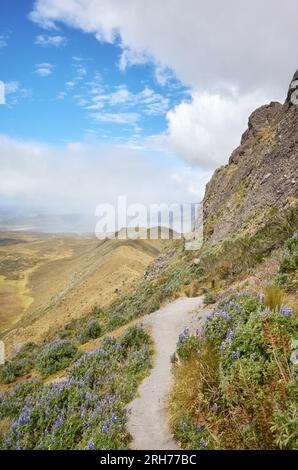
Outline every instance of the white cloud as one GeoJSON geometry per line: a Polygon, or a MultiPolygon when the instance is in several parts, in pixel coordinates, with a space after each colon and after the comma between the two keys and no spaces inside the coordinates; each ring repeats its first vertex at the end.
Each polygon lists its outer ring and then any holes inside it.
{"type": "Polygon", "coordinates": [[[52,74],[54,66],[52,64],[46,63],[39,63],[41,64],[36,64],[35,69],[35,73],[42,77],[46,77],[52,74]]]}
{"type": "Polygon", "coordinates": [[[10,81],[5,83],[5,91],[6,95],[12,94],[18,92],[20,88],[20,85],[18,81],[10,81]]]}
{"type": "MultiPolygon", "coordinates": [[[[164,140],[184,159],[194,165],[214,168],[217,164],[226,162],[232,149],[238,144],[241,134],[245,129],[249,113],[268,100],[282,100],[293,72],[297,65],[295,46],[298,42],[298,30],[297,25],[298,5],[297,0],[287,0],[286,5],[278,0],[252,0],[244,4],[238,0],[230,0],[223,5],[221,0],[187,0],[183,2],[179,0],[129,0],[122,2],[115,0],[69,0],[65,3],[58,0],[37,0],[31,15],[32,20],[44,27],[55,27],[56,22],[63,22],[67,25],[95,35],[98,40],[119,44],[122,50],[119,66],[123,70],[130,65],[151,62],[155,64],[156,80],[162,85],[166,83],[171,72],[192,90],[192,100],[188,103],[181,103],[169,112],[167,136],[164,140]],[[234,95],[232,89],[238,90],[234,95]]],[[[167,111],[167,101],[161,101],[142,109],[142,113],[161,114],[167,111]]],[[[100,107],[100,100],[89,105],[100,107]]]]}
{"type": "Polygon", "coordinates": [[[214,168],[226,162],[233,149],[239,145],[241,136],[247,126],[248,115],[261,103],[268,102],[268,97],[257,93],[240,94],[235,89],[222,93],[194,92],[191,102],[183,102],[167,113],[168,127],[167,135],[165,139],[170,146],[189,163],[206,168],[214,168]]]}
{"type": "Polygon", "coordinates": [[[7,36],[1,35],[0,36],[0,49],[3,48],[7,47],[8,45],[7,36]]]}
{"type": "Polygon", "coordinates": [[[0,134],[0,199],[2,203],[9,201],[17,201],[42,207],[52,212],[63,212],[92,213],[97,204],[105,202],[114,203],[119,195],[126,195],[129,202],[146,204],[162,202],[196,202],[205,176],[194,172],[172,160],[165,162],[164,158],[160,159],[158,154],[144,152],[127,148],[121,148],[111,145],[106,145],[99,141],[81,142],[75,142],[59,147],[54,147],[34,142],[16,140],[0,134]]]}
{"type": "Polygon", "coordinates": [[[18,104],[20,99],[27,98],[31,95],[31,91],[25,88],[17,81],[15,80],[11,80],[13,81],[5,82],[4,84],[6,103],[9,106],[18,104]]]}
{"type": "Polygon", "coordinates": [[[93,94],[95,88],[91,88],[91,96],[85,98],[88,104],[84,107],[88,110],[94,110],[105,109],[107,113],[111,113],[114,114],[113,108],[117,108],[117,113],[126,114],[141,114],[151,116],[165,114],[169,108],[169,99],[156,92],[152,89],[146,86],[143,90],[137,93],[134,93],[128,89],[126,85],[121,85],[117,86],[111,90],[103,83],[97,88],[98,94],[93,94]]]}
{"type": "Polygon", "coordinates": [[[134,124],[140,119],[140,115],[137,113],[106,113],[102,112],[104,113],[93,113],[91,117],[97,121],[110,123],[123,124],[134,124]]]}
{"type": "Polygon", "coordinates": [[[58,0],[36,0],[31,16],[32,20],[45,27],[54,27],[56,22],[62,21],[68,25],[93,34],[101,41],[114,42],[120,37],[123,51],[122,68],[132,63],[140,63],[153,58],[159,66],[167,66],[174,70],[179,79],[195,88],[203,86],[215,86],[219,81],[233,82],[242,88],[250,88],[261,84],[270,86],[274,89],[287,86],[288,80],[296,66],[295,46],[298,41],[297,17],[298,5],[296,0],[287,0],[286,5],[278,0],[252,0],[244,5],[237,0],[229,0],[223,9],[221,0],[188,0],[184,2],[180,0],[127,0],[123,3],[116,0],[70,0],[62,2],[58,0]]]}
{"type": "Polygon", "coordinates": [[[121,54],[119,62],[119,66],[120,70],[124,71],[128,66],[135,65],[142,65],[147,63],[148,62],[153,60],[154,59],[143,51],[136,50],[129,47],[124,46],[121,54]]]}
{"type": "Polygon", "coordinates": [[[60,100],[64,100],[67,95],[67,93],[63,91],[61,92],[59,92],[57,96],[57,99],[60,100]]]}
{"type": "Polygon", "coordinates": [[[66,45],[67,40],[64,36],[58,35],[37,35],[35,39],[35,44],[39,45],[43,47],[52,47],[50,46],[56,47],[60,47],[66,45]]]}

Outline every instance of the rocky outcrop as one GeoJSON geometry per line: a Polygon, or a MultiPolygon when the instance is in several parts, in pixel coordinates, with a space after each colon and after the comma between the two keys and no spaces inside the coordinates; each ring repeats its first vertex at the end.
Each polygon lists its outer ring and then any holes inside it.
{"type": "Polygon", "coordinates": [[[146,280],[150,280],[154,279],[160,275],[168,266],[170,263],[176,252],[176,251],[175,247],[159,255],[154,261],[146,270],[144,273],[144,279],[146,280]]]}
{"type": "Polygon", "coordinates": [[[232,152],[228,164],[216,170],[211,180],[207,185],[203,203],[204,209],[204,241],[213,244],[221,240],[236,234],[244,230],[253,231],[261,224],[272,207],[283,208],[295,203],[297,196],[298,164],[298,70],[291,81],[286,101],[283,105],[274,101],[260,108],[253,112],[249,119],[248,128],[243,135],[239,147],[232,152]]]}

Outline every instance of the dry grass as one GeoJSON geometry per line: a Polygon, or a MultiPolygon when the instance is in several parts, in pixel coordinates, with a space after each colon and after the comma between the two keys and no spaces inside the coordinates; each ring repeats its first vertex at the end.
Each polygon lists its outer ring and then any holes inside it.
{"type": "Polygon", "coordinates": [[[274,284],[270,284],[272,285],[269,285],[264,288],[265,300],[265,305],[269,307],[271,310],[280,309],[280,308],[284,303],[286,298],[285,293],[280,287],[274,284]]]}
{"type": "Polygon", "coordinates": [[[210,412],[210,403],[217,403],[219,390],[218,387],[219,380],[218,373],[218,362],[216,354],[207,344],[202,350],[200,356],[194,354],[187,360],[174,366],[174,382],[170,396],[168,407],[170,425],[174,427],[176,423],[182,419],[185,413],[192,416],[197,423],[205,427],[213,438],[214,442],[218,442],[216,426],[214,422],[214,418],[210,412]]]}
{"type": "Polygon", "coordinates": [[[63,329],[65,324],[73,320],[82,318],[89,314],[95,304],[105,307],[120,295],[128,291],[143,274],[146,267],[160,251],[164,243],[160,240],[111,240],[104,242],[96,240],[68,236],[36,235],[19,233],[12,236],[19,239],[19,244],[0,246],[0,260],[7,283],[14,283],[23,288],[23,295],[29,296],[31,304],[21,304],[15,285],[10,285],[10,291],[6,289],[2,297],[0,288],[0,312],[4,312],[6,333],[3,338],[4,327],[0,333],[5,342],[8,357],[15,345],[31,341],[41,343],[50,339],[59,329],[63,329]],[[7,314],[9,305],[14,305],[11,316],[7,314]],[[3,305],[7,306],[5,311],[3,305]]]}

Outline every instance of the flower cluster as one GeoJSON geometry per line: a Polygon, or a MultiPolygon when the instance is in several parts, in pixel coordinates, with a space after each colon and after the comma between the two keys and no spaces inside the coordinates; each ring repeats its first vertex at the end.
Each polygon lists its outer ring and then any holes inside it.
{"type": "Polygon", "coordinates": [[[133,343],[134,334],[130,338],[130,347],[127,346],[126,335],[118,340],[110,337],[104,340],[100,349],[84,355],[73,365],[66,379],[59,383],[53,383],[44,385],[40,382],[27,382],[15,388],[13,392],[6,394],[0,398],[0,420],[5,418],[9,423],[9,428],[6,433],[0,436],[0,449],[122,449],[127,448],[129,437],[125,427],[127,416],[126,406],[135,395],[138,383],[147,372],[151,364],[151,354],[149,345],[149,338],[146,334],[142,335],[142,344],[138,335],[138,345],[133,343]]]}

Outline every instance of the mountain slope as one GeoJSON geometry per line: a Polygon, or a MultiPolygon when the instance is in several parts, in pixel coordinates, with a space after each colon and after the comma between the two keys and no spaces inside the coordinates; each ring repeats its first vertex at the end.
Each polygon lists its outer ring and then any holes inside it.
{"type": "MultiPolygon", "coordinates": [[[[274,102],[261,107],[252,113],[249,119],[248,128],[242,137],[240,146],[233,151],[228,164],[216,170],[211,180],[207,185],[204,200],[204,231],[205,241],[213,244],[231,235],[235,236],[240,230],[254,231],[261,225],[269,210],[275,207],[280,209],[289,207],[297,196],[298,168],[298,106],[291,102],[292,91],[291,86],[284,105],[274,102]]],[[[295,84],[298,73],[297,71],[291,83],[295,84]]]]}
{"type": "Polygon", "coordinates": [[[29,341],[43,341],[71,320],[81,318],[88,314],[95,305],[105,307],[115,298],[129,289],[137,278],[143,275],[145,269],[159,253],[164,242],[157,240],[112,240],[100,241],[93,238],[82,238],[74,236],[61,236],[38,234],[3,232],[0,236],[0,333],[5,342],[8,352],[11,347],[29,341]]]}

